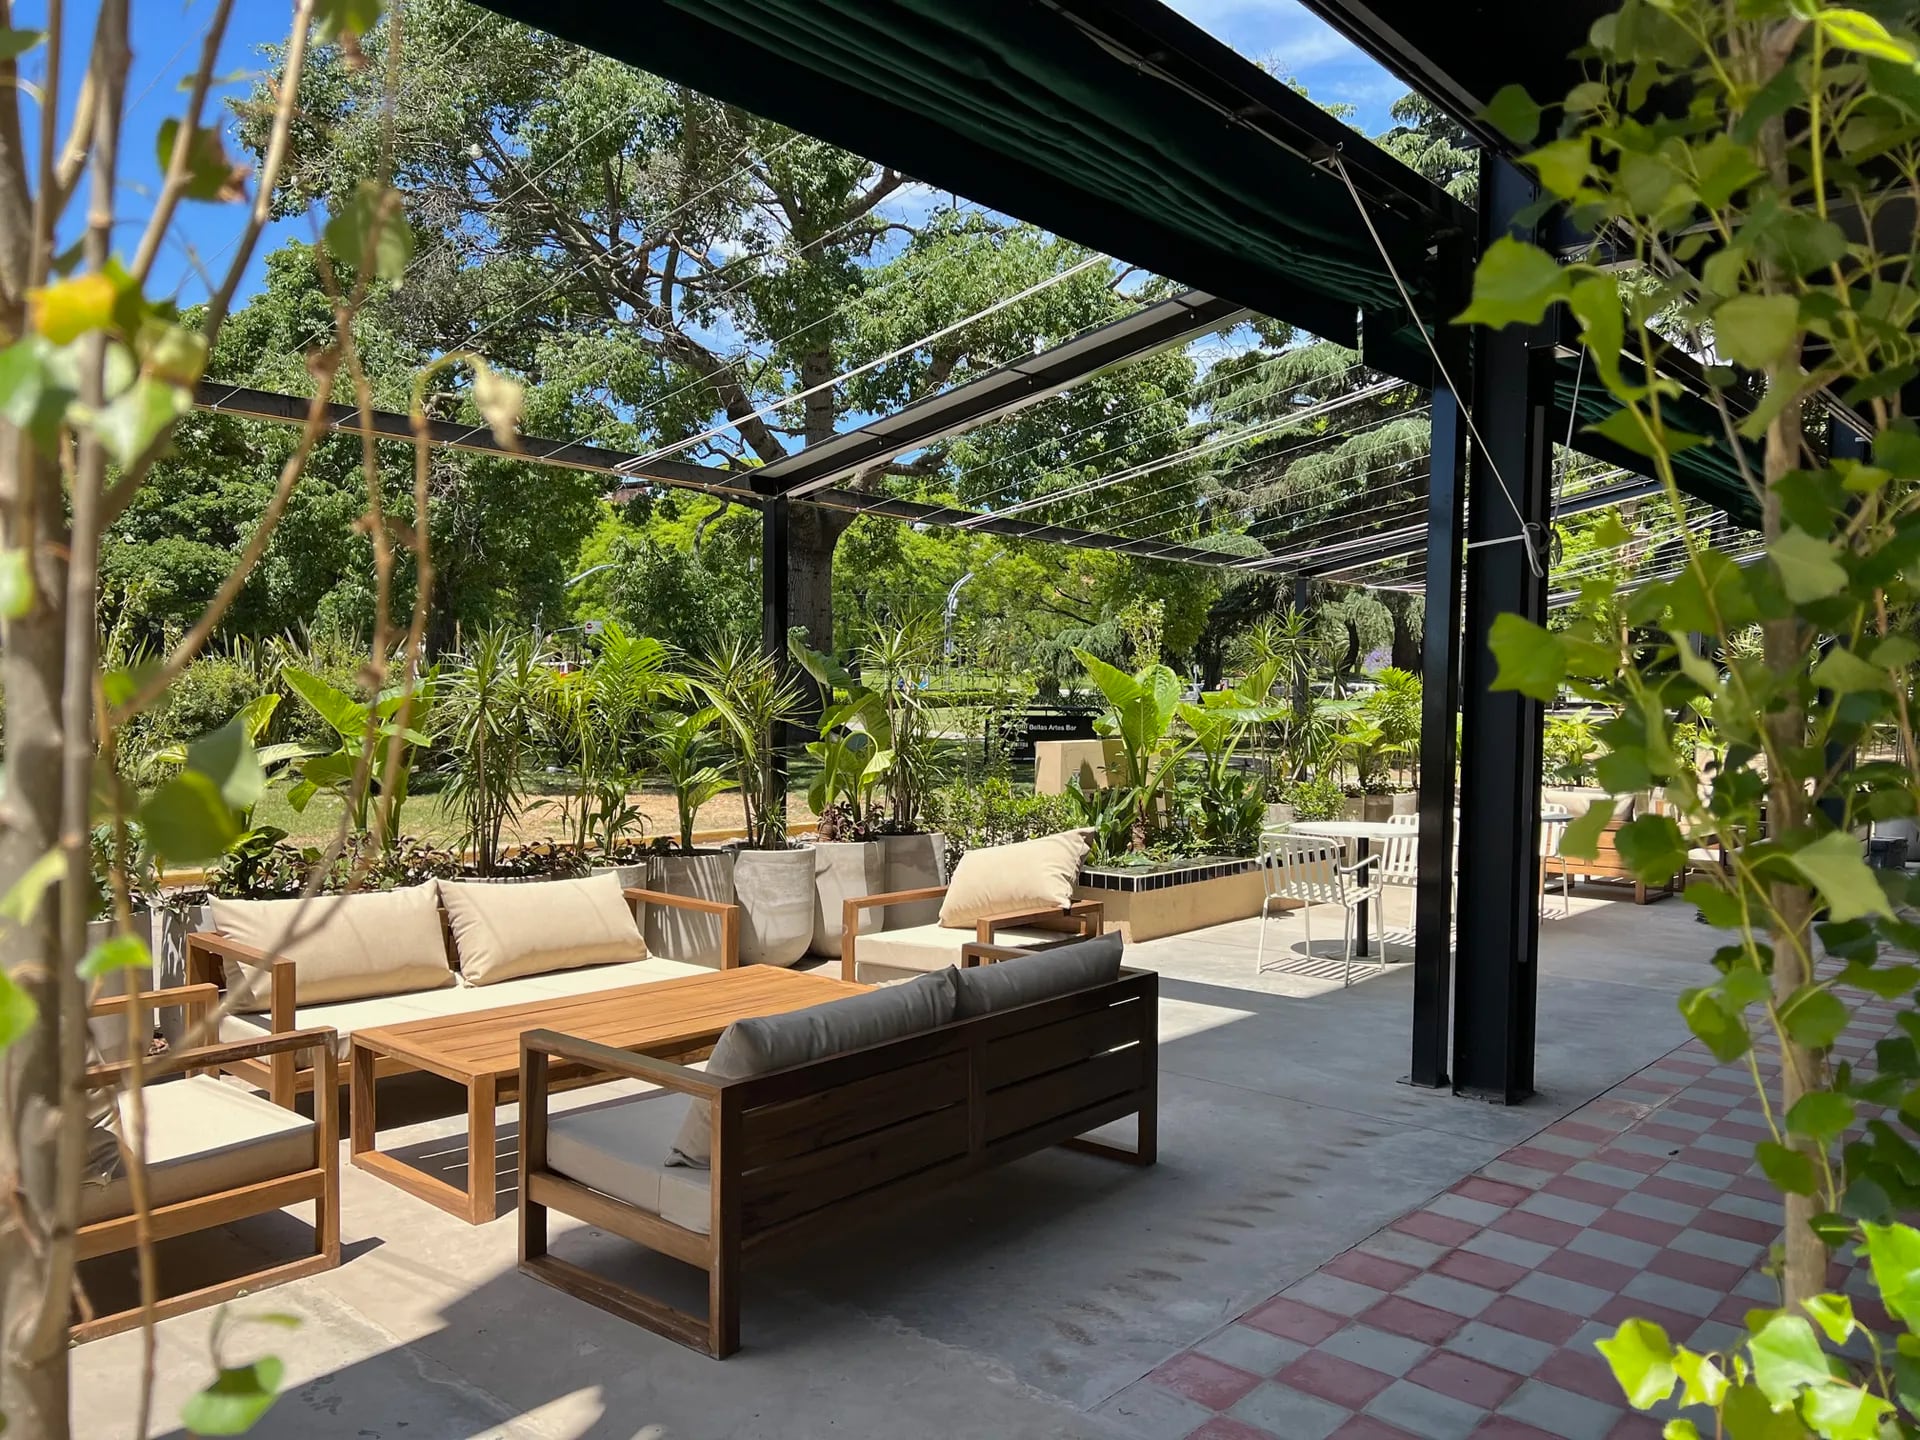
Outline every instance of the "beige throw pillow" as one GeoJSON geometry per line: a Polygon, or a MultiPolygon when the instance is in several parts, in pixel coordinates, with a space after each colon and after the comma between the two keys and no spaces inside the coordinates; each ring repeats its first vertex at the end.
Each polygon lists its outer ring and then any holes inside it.
{"type": "MultiPolygon", "coordinates": [[[[712,1052],[705,1069],[711,1077],[736,1078],[767,1073],[832,1055],[873,1046],[949,1023],[954,1017],[956,971],[951,967],[906,983],[881,987],[866,993],[786,1013],[740,1020],[729,1025],[712,1052]]],[[[705,1168],[711,1164],[710,1106],[696,1097],[674,1139],[667,1163],[705,1168]]]]}
{"type": "MultiPolygon", "coordinates": [[[[447,962],[435,884],[429,883],[391,891],[266,901],[215,898],[210,902],[214,928],[234,941],[290,959],[295,965],[296,1004],[307,1006],[434,989],[456,983],[447,962]]],[[[270,1007],[271,972],[244,966],[230,959],[225,962],[227,991],[236,1012],[265,1011],[270,1007]]]]}
{"type": "Polygon", "coordinates": [[[524,976],[595,965],[646,959],[647,947],[615,874],[570,880],[509,884],[440,882],[440,893],[454,937],[462,979],[470,985],[486,985],[524,976]]]}
{"type": "Polygon", "coordinates": [[[939,925],[950,928],[972,928],[982,916],[1059,909],[1071,903],[1076,876],[1088,852],[1091,830],[1075,829],[1012,844],[969,850],[961,859],[952,876],[940,910],[939,925]]]}

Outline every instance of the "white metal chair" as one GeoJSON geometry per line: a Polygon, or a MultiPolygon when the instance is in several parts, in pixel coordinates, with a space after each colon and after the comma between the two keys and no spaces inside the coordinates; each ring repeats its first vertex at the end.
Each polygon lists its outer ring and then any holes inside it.
{"type": "MultiPolygon", "coordinates": [[[[1300,900],[1309,958],[1312,954],[1310,910],[1314,904],[1339,904],[1343,909],[1344,954],[1346,965],[1343,984],[1351,985],[1357,907],[1362,903],[1380,900],[1379,856],[1370,856],[1352,865],[1341,864],[1343,849],[1338,840],[1283,832],[1263,836],[1262,865],[1267,891],[1261,906],[1260,936],[1256,956],[1256,973],[1265,973],[1264,948],[1270,907],[1279,899],[1300,900]]],[[[1378,967],[1385,966],[1384,945],[1378,967]]]]}
{"type": "MultiPolygon", "coordinates": [[[[1417,893],[1419,881],[1419,837],[1416,816],[1394,816],[1387,823],[1395,833],[1380,842],[1378,880],[1381,886],[1404,890],[1408,893],[1410,910],[1415,903],[1411,897],[1417,893]]],[[[1384,947],[1385,907],[1382,901],[1380,927],[1384,947]]]]}
{"type": "Polygon", "coordinates": [[[1562,842],[1570,822],[1568,818],[1543,818],[1540,823],[1539,835],[1540,879],[1540,908],[1543,919],[1546,913],[1546,891],[1549,867],[1557,863],[1562,886],[1563,915],[1571,915],[1570,895],[1571,873],[1567,858],[1561,852],[1562,842]]]}

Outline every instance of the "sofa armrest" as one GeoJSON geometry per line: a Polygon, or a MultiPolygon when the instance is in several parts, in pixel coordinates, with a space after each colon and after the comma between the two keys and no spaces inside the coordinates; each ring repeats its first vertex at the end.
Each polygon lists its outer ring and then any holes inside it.
{"type": "Polygon", "coordinates": [[[607,1077],[636,1079],[681,1093],[711,1097],[721,1089],[721,1079],[692,1068],[547,1029],[535,1029],[521,1034],[521,1068],[522,1094],[529,1096],[536,1092],[526,1088],[530,1070],[544,1071],[551,1060],[578,1064],[607,1077]]]}
{"type": "MultiPolygon", "coordinates": [[[[215,962],[229,960],[245,968],[268,971],[270,978],[268,1015],[271,1032],[277,1035],[293,1032],[296,1022],[296,982],[294,961],[238,942],[216,931],[194,932],[187,937],[187,977],[190,983],[212,983],[224,987],[225,967],[215,962]]],[[[291,1109],[295,1091],[295,1052],[275,1052],[269,1062],[272,1074],[269,1089],[275,1103],[291,1109]]]]}
{"type": "MultiPolygon", "coordinates": [[[[316,1028],[272,1035],[262,1039],[219,1043],[187,1048],[147,1059],[142,1066],[143,1080],[150,1081],[184,1071],[221,1068],[237,1062],[292,1055],[303,1050],[314,1049],[330,1059],[336,1033],[330,1028],[316,1028]]],[[[131,1063],[123,1061],[89,1067],[84,1082],[86,1089],[108,1088],[130,1075],[131,1063]]]]}
{"type": "Polygon", "coordinates": [[[629,887],[622,892],[639,919],[641,906],[653,905],[719,916],[722,928],[722,946],[721,969],[738,968],[742,908],[737,903],[711,900],[656,891],[640,887],[629,887]]]}
{"type": "Polygon", "coordinates": [[[1076,943],[1088,937],[1075,933],[1065,933],[1057,939],[1010,945],[969,941],[962,946],[960,967],[973,968],[981,964],[1020,958],[1076,943]]]}
{"type": "Polygon", "coordinates": [[[983,944],[991,944],[1000,929],[1019,927],[1058,928],[1069,931],[1081,938],[1091,938],[1099,935],[1103,922],[1103,902],[1089,899],[1072,902],[1063,907],[1049,907],[1037,910],[1006,912],[980,917],[976,923],[976,940],[983,944]]]}
{"type": "Polygon", "coordinates": [[[943,885],[896,892],[889,892],[848,898],[843,903],[842,952],[842,979],[851,982],[856,980],[855,948],[861,911],[893,905],[942,899],[949,888],[943,885]]]}

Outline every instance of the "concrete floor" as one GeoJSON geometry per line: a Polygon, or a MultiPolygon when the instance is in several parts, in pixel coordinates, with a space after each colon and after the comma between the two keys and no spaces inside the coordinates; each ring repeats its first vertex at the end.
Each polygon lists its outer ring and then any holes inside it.
{"type": "MultiPolygon", "coordinates": [[[[1143,1172],[1075,1152],[1038,1155],[899,1213],[878,1214],[813,1252],[748,1265],[741,1354],[716,1364],[517,1274],[511,1195],[496,1222],[476,1229],[343,1164],[344,1265],[233,1306],[235,1316],[273,1311],[299,1317],[298,1330],[230,1325],[222,1346],[227,1364],[271,1352],[287,1362],[284,1396],[253,1433],[263,1437],[347,1436],[445,1440],[500,1436],[603,1440],[706,1440],[710,1437],[1093,1437],[1148,1433],[1153,1423],[1114,1399],[1149,1370],[1685,1040],[1674,997],[1698,978],[1712,938],[1680,901],[1638,908],[1596,887],[1542,925],[1537,1097],[1506,1109],[1405,1087],[1412,981],[1407,965],[1359,969],[1351,989],[1340,988],[1336,912],[1327,909],[1307,958],[1297,916],[1273,921],[1267,951],[1286,968],[1255,976],[1255,921],[1133,946],[1128,960],[1162,972],[1160,1164],[1143,1172]]],[[[137,1335],[99,1341],[74,1353],[75,1432],[95,1440],[131,1435],[137,1335]]],[[[460,1167],[455,1092],[424,1080],[387,1082],[381,1113],[426,1117],[381,1137],[418,1162],[460,1167]]],[[[181,1402],[211,1374],[207,1313],[161,1326],[156,1434],[173,1435],[181,1402]]],[[[694,1273],[555,1216],[555,1253],[654,1286],[700,1283],[694,1273]]],[[[277,1215],[224,1239],[222,1251],[163,1252],[163,1282],[299,1235],[277,1215]]],[[[503,1116],[501,1185],[511,1190],[514,1124],[503,1116]]],[[[593,1104],[605,1090],[565,1095],[560,1105],[593,1104]]],[[[1404,924],[1406,899],[1390,899],[1389,926],[1404,924]]]]}

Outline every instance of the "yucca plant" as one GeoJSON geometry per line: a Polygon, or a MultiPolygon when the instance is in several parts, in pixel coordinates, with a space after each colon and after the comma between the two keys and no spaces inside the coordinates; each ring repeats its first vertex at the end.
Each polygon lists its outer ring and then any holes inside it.
{"type": "Polygon", "coordinates": [[[720,713],[710,705],[686,713],[670,713],[656,720],[648,736],[649,754],[676,800],[679,843],[683,853],[692,853],[694,827],[699,808],[737,785],[719,766],[726,752],[716,731],[720,713]]]}
{"type": "Polygon", "coordinates": [[[694,666],[689,678],[696,691],[717,712],[728,746],[745,813],[746,847],[752,849],[780,849],[785,847],[786,831],[783,778],[776,762],[781,729],[798,719],[802,710],[799,690],[774,659],[738,637],[729,637],[709,656],[694,666]]]}
{"type": "Polygon", "coordinates": [[[493,875],[504,829],[520,816],[531,771],[545,736],[545,698],[552,681],[547,655],[530,635],[495,628],[480,632],[463,655],[443,666],[433,734],[445,752],[449,799],[463,817],[466,843],[478,874],[493,875]]]}

